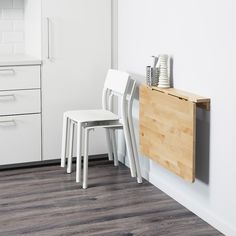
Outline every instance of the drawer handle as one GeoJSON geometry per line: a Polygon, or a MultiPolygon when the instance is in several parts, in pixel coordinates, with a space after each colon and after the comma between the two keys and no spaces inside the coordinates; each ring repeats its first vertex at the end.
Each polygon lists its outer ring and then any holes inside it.
{"type": "Polygon", "coordinates": [[[1,95],[0,93],[0,101],[13,100],[15,100],[15,95],[13,94],[7,94],[1,95]]]}
{"type": "Polygon", "coordinates": [[[0,126],[3,127],[15,126],[16,124],[15,120],[3,120],[1,121],[0,122],[0,126]]]}
{"type": "Polygon", "coordinates": [[[16,72],[15,71],[14,69],[0,69],[0,75],[10,75],[8,74],[12,75],[16,72]]]}

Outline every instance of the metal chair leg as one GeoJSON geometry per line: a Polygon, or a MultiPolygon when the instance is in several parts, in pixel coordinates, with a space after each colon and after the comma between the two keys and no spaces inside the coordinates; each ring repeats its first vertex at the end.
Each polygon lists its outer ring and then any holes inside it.
{"type": "Polygon", "coordinates": [[[64,114],[63,118],[63,122],[62,137],[62,143],[61,158],[61,167],[65,167],[66,162],[67,146],[68,129],[68,119],[64,114]]]}
{"type": "Polygon", "coordinates": [[[76,181],[77,183],[81,182],[81,168],[82,170],[81,166],[82,162],[81,164],[81,157],[82,141],[82,127],[81,123],[77,123],[77,150],[76,167],[76,181]]]}
{"type": "Polygon", "coordinates": [[[88,176],[88,153],[89,137],[89,133],[90,129],[86,129],[85,127],[85,138],[84,142],[85,140],[84,147],[84,155],[83,170],[83,189],[86,189],[87,188],[88,176]]]}
{"type": "Polygon", "coordinates": [[[130,166],[131,174],[132,177],[136,177],[136,170],[134,160],[134,156],[132,148],[131,139],[129,132],[128,126],[128,122],[124,122],[123,127],[125,140],[129,162],[130,166]]]}
{"type": "Polygon", "coordinates": [[[69,147],[69,153],[68,160],[67,169],[67,173],[71,173],[72,171],[72,161],[73,149],[73,145],[74,129],[74,125],[75,125],[73,121],[71,121],[70,124],[70,132],[69,147]]]}
{"type": "Polygon", "coordinates": [[[136,169],[137,179],[138,183],[142,183],[142,177],[141,172],[138,155],[137,147],[135,137],[133,122],[132,115],[132,107],[134,94],[136,86],[136,82],[134,80],[132,87],[131,95],[130,98],[128,102],[128,124],[129,132],[131,140],[131,142],[133,153],[134,160],[136,169]]]}
{"type": "Polygon", "coordinates": [[[118,160],[118,156],[116,142],[115,133],[115,129],[111,129],[110,131],[111,135],[111,140],[113,149],[114,159],[114,166],[118,166],[119,164],[118,160]]]}
{"type": "Polygon", "coordinates": [[[110,132],[107,128],[105,131],[106,135],[106,138],[108,150],[108,156],[109,160],[113,160],[112,148],[111,139],[110,132]]]}
{"type": "Polygon", "coordinates": [[[134,158],[135,165],[136,167],[137,177],[137,181],[138,183],[142,183],[142,178],[140,165],[138,157],[137,145],[136,144],[135,135],[133,125],[131,120],[129,123],[130,136],[131,138],[132,147],[134,158]]]}

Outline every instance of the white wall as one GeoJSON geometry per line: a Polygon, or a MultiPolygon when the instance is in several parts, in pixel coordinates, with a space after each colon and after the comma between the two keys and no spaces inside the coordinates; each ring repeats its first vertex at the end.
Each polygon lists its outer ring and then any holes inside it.
{"type": "MultiPolygon", "coordinates": [[[[173,68],[174,86],[180,89],[211,97],[211,110],[209,114],[198,109],[197,132],[197,181],[193,184],[189,184],[146,158],[141,156],[143,173],[151,182],[224,233],[228,235],[236,235],[236,151],[235,147],[236,133],[236,107],[235,103],[236,97],[235,89],[236,73],[235,59],[236,51],[236,16],[235,12],[236,6],[236,1],[232,0],[153,0],[118,0],[118,68],[130,72],[140,83],[144,83],[145,66],[150,63],[150,56],[165,53],[171,54],[174,59],[173,68]]],[[[134,118],[136,122],[136,130],[138,135],[138,99],[134,108],[134,118]]]]}
{"type": "Polygon", "coordinates": [[[24,53],[24,0],[0,0],[0,55],[12,55],[24,53]]]}
{"type": "Polygon", "coordinates": [[[33,56],[37,58],[41,58],[41,52],[42,50],[41,45],[42,45],[41,41],[42,37],[41,32],[42,13],[41,4],[41,0],[25,0],[25,45],[26,43],[25,52],[27,54],[33,56]]]}

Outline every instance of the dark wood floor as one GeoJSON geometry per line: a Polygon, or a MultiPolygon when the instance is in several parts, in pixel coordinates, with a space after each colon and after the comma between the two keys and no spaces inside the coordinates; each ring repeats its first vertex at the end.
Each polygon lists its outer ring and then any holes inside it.
{"type": "Polygon", "coordinates": [[[67,175],[64,169],[57,166],[51,166],[23,169],[3,171],[0,172],[0,235],[30,235],[34,236],[43,235],[47,236],[62,235],[124,235],[128,236],[133,235],[183,236],[194,235],[222,235],[202,220],[152,185],[145,181],[143,184],[137,184],[135,180],[130,177],[129,171],[125,166],[121,165],[117,168],[107,161],[92,161],[89,167],[89,188],[86,190],[81,189],[75,182],[75,174],[67,175]]]}

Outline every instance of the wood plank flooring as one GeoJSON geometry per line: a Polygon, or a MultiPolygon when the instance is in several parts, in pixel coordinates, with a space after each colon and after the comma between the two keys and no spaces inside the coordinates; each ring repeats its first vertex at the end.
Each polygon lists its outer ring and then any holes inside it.
{"type": "Polygon", "coordinates": [[[0,236],[17,235],[47,236],[70,235],[100,235],[104,236],[111,235],[123,236],[142,235],[147,236],[151,235],[166,236],[195,236],[212,235],[216,236],[221,234],[205,222],[161,191],[146,181],[142,184],[137,184],[135,179],[130,177],[130,173],[128,168],[122,165],[115,168],[111,162],[102,160],[89,163],[89,188],[85,191],[75,183],[75,175],[74,171],[71,175],[65,173],[65,170],[57,165],[4,171],[0,171],[0,236]]]}

